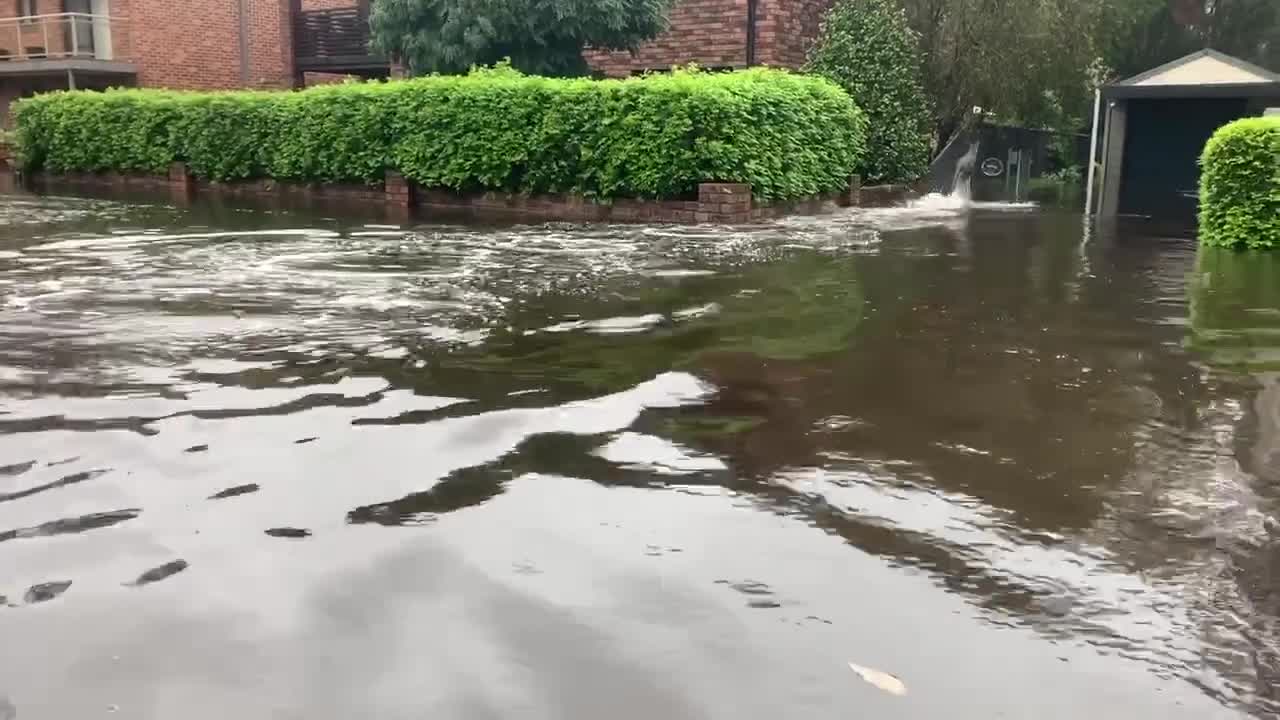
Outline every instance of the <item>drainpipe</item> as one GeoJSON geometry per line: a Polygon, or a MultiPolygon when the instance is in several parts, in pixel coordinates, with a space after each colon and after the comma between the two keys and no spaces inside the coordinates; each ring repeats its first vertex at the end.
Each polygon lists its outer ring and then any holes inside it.
{"type": "Polygon", "coordinates": [[[247,0],[238,0],[238,9],[239,31],[238,35],[239,53],[239,64],[240,84],[247,87],[249,83],[250,72],[249,55],[249,40],[248,36],[249,24],[247,5],[247,0]]]}
{"type": "Polygon", "coordinates": [[[756,64],[757,18],[757,14],[759,0],[747,0],[747,6],[745,62],[747,67],[751,67],[756,64]]]}

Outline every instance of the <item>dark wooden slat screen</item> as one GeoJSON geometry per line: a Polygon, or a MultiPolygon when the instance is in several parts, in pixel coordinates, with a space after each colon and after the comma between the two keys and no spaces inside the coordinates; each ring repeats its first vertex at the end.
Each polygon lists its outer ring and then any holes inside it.
{"type": "Polygon", "coordinates": [[[303,11],[296,14],[294,33],[295,55],[299,69],[339,69],[367,67],[386,63],[371,53],[369,48],[370,32],[367,8],[361,7],[303,11]]]}

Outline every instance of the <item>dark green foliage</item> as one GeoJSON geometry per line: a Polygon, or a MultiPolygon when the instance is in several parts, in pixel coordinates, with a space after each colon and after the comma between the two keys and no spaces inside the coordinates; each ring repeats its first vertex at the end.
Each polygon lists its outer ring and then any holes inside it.
{"type": "Polygon", "coordinates": [[[1190,302],[1190,330],[1187,344],[1215,365],[1240,367],[1253,370],[1280,370],[1280,253],[1243,253],[1227,248],[1203,246],[1197,252],[1195,272],[1190,275],[1188,294],[1190,302]]]}
{"type": "Polygon", "coordinates": [[[525,76],[507,67],[458,76],[433,76],[400,82],[325,86],[298,92],[189,93],[147,90],[53,93],[18,102],[15,111],[23,166],[57,172],[164,173],[171,162],[185,161],[198,177],[222,182],[265,177],[294,182],[379,182],[387,169],[397,170],[423,187],[539,193],[573,192],[600,197],[672,197],[688,195],[703,181],[746,182],[763,201],[796,198],[842,189],[864,154],[865,119],[846,93],[826,80],[763,69],[732,73],[679,72],[624,80],[563,80],[525,76]]]}
{"type": "Polygon", "coordinates": [[[1207,143],[1201,158],[1199,235],[1202,245],[1257,249],[1280,249],[1280,117],[1261,117],[1238,120],[1219,129],[1207,143]]]}
{"type": "Polygon", "coordinates": [[[930,112],[921,81],[921,56],[917,36],[909,27],[905,13],[891,0],[839,0],[828,13],[808,64],[810,71],[829,78],[845,88],[867,115],[870,125],[867,140],[868,152],[860,170],[865,180],[871,182],[907,182],[916,180],[924,174],[930,157],[930,112]]]}
{"type": "Polygon", "coordinates": [[[629,51],[666,29],[670,0],[379,0],[373,6],[371,20],[373,49],[388,57],[400,59],[413,74],[440,73],[462,73],[474,66],[490,66],[507,58],[520,71],[553,76],[576,76],[588,74],[588,67],[582,55],[584,47],[629,51]]]}

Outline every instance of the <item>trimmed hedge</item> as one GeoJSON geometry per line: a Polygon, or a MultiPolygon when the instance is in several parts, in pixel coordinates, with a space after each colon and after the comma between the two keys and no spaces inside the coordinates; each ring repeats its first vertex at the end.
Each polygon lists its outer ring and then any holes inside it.
{"type": "Polygon", "coordinates": [[[773,202],[844,189],[864,153],[866,121],[846,92],[826,80],[762,68],[724,74],[686,70],[623,80],[555,79],[527,76],[501,66],[463,76],[433,76],[403,81],[322,86],[296,92],[255,91],[206,93],[129,89],[49,93],[17,102],[14,112],[23,167],[58,172],[164,173],[173,161],[184,161],[199,178],[220,181],[266,178],[296,182],[379,182],[388,168],[425,187],[539,193],[571,192],[597,197],[675,197],[691,194],[702,181],[748,182],[759,199],[773,202]]]}
{"type": "Polygon", "coordinates": [[[1238,120],[1222,127],[1208,141],[1201,156],[1199,235],[1202,245],[1257,249],[1280,249],[1280,117],[1269,116],[1238,120]]]}

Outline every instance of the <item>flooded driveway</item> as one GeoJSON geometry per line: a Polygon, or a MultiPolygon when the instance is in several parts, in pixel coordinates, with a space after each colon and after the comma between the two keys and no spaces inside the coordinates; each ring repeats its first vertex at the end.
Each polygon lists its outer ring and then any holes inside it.
{"type": "Polygon", "coordinates": [[[1198,258],[1192,241],[1084,228],[1079,216],[1022,208],[861,210],[752,228],[380,226],[283,213],[189,210],[73,199],[0,197],[0,718],[523,718],[552,720],[757,718],[1080,719],[1265,717],[1280,710],[1280,558],[1263,525],[1280,507],[1280,261],[1219,254],[1198,258]]]}

